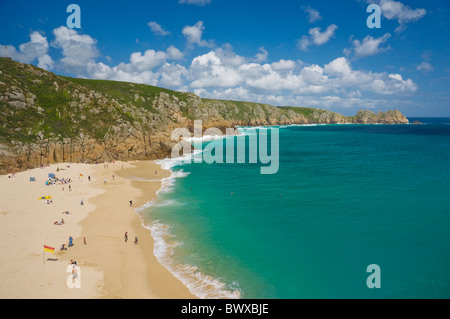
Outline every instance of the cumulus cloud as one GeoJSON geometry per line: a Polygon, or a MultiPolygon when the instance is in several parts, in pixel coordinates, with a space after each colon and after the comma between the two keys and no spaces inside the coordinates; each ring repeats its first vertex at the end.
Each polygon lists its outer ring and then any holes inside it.
{"type": "MultiPolygon", "coordinates": [[[[8,56],[17,61],[24,63],[32,63],[38,59],[38,67],[49,70],[53,68],[54,62],[48,54],[49,48],[49,44],[46,37],[42,36],[39,32],[35,31],[30,34],[30,41],[19,45],[18,51],[14,46],[7,45],[8,56]]],[[[1,52],[5,51],[5,45],[0,45],[1,52]]]]}
{"type": "Polygon", "coordinates": [[[247,62],[248,60],[246,57],[239,55],[234,52],[232,46],[228,43],[215,50],[216,55],[224,66],[229,66],[236,67],[243,64],[247,62]]]}
{"type": "Polygon", "coordinates": [[[87,65],[86,72],[87,76],[92,78],[131,82],[154,85],[161,85],[173,88],[180,86],[182,83],[182,77],[186,76],[187,72],[184,67],[174,63],[166,62],[174,57],[174,52],[180,52],[174,47],[170,47],[167,52],[162,51],[148,50],[144,52],[135,52],[131,54],[128,63],[121,63],[113,67],[100,63],[91,62],[87,65]]]}
{"type": "MultiPolygon", "coordinates": [[[[131,52],[128,60],[114,65],[96,61],[100,56],[96,40],[87,35],[82,35],[76,30],[61,27],[54,30],[55,38],[51,45],[62,52],[61,60],[53,61],[48,52],[48,41],[38,33],[30,35],[30,41],[19,46],[13,53],[28,61],[33,60],[44,66],[50,66],[72,72],[79,76],[90,78],[133,82],[161,86],[173,89],[193,92],[203,97],[252,101],[280,105],[292,105],[316,107],[368,107],[377,105],[378,101],[365,98],[366,94],[384,96],[415,92],[418,86],[410,79],[405,78],[400,74],[383,72],[379,73],[354,69],[348,57],[339,57],[323,65],[306,63],[299,60],[282,59],[268,63],[267,59],[269,52],[261,47],[255,56],[243,56],[236,53],[231,45],[227,44],[195,57],[184,65],[179,64],[180,59],[186,62],[184,53],[172,45],[166,51],[149,49],[143,52],[131,52]]],[[[382,49],[381,44],[383,39],[387,39],[386,35],[378,39],[367,37],[362,41],[353,43],[352,55],[370,55],[382,49]]],[[[194,42],[203,41],[201,32],[191,39],[194,42]]],[[[417,69],[427,71],[431,65],[422,63],[417,69]]],[[[316,45],[327,41],[317,36],[316,45]]],[[[314,41],[314,32],[311,32],[311,41],[314,41]]],[[[202,30],[202,24],[198,24],[198,30],[202,30]]]]}
{"type": "Polygon", "coordinates": [[[274,71],[292,70],[295,68],[296,64],[296,62],[292,60],[287,60],[281,59],[278,61],[276,61],[271,64],[272,69],[276,70],[274,71]]]}
{"type": "Polygon", "coordinates": [[[188,74],[188,70],[183,66],[174,63],[168,64],[170,63],[165,63],[159,70],[160,77],[159,84],[166,87],[182,87],[185,82],[185,78],[188,74]]]}
{"type": "Polygon", "coordinates": [[[415,92],[417,88],[416,84],[410,79],[404,80],[400,74],[373,73],[369,71],[363,71],[353,70],[348,60],[343,56],[332,61],[324,66],[325,72],[333,76],[331,87],[338,89],[349,89],[349,88],[372,92],[383,95],[389,95],[407,92],[415,92]]]}
{"type": "Polygon", "coordinates": [[[326,30],[322,32],[320,27],[313,28],[309,30],[309,36],[304,36],[299,40],[298,44],[299,48],[303,51],[307,50],[310,45],[315,45],[320,46],[326,43],[334,36],[335,32],[338,27],[334,24],[328,26],[326,30]]]}
{"type": "Polygon", "coordinates": [[[334,92],[353,92],[352,98],[359,98],[362,92],[369,92],[386,95],[408,92],[414,92],[417,88],[415,83],[409,79],[403,79],[400,74],[375,73],[368,71],[353,70],[349,60],[344,57],[338,58],[323,66],[315,64],[305,66],[302,61],[281,60],[268,64],[256,63],[228,52],[224,55],[224,50],[220,49],[200,56],[194,58],[188,70],[188,86],[198,92],[220,92],[221,95],[229,93],[231,97],[236,97],[237,92],[241,94],[263,94],[280,95],[323,94],[334,92]]]}
{"type": "Polygon", "coordinates": [[[169,35],[170,35],[170,32],[163,29],[161,25],[154,21],[152,21],[148,23],[148,25],[150,28],[153,34],[158,35],[164,36],[169,35]]]}
{"type": "Polygon", "coordinates": [[[405,29],[407,23],[415,22],[422,18],[422,17],[426,15],[426,10],[421,8],[413,9],[406,5],[398,1],[390,0],[379,0],[381,1],[368,0],[367,3],[378,3],[380,7],[382,16],[389,20],[397,20],[399,24],[395,31],[399,32],[405,29]]]}
{"type": "Polygon", "coordinates": [[[184,53],[182,52],[174,46],[172,44],[166,51],[169,58],[175,60],[179,60],[183,58],[184,57],[184,53]]]}
{"type": "Polygon", "coordinates": [[[322,20],[322,18],[320,14],[317,10],[312,8],[313,7],[307,6],[302,6],[301,8],[307,13],[309,18],[308,19],[309,23],[313,23],[317,21],[322,20]]]}
{"type": "Polygon", "coordinates": [[[347,56],[352,55],[356,58],[359,58],[377,54],[378,53],[388,50],[389,46],[382,47],[391,36],[388,32],[381,37],[375,38],[369,35],[364,38],[362,42],[356,39],[352,43],[352,47],[349,49],[345,49],[344,52],[347,56]]]}
{"type": "Polygon", "coordinates": [[[212,41],[207,41],[202,39],[203,32],[205,28],[203,24],[203,21],[199,21],[193,26],[185,26],[182,31],[182,33],[186,38],[188,42],[188,46],[196,45],[206,47],[210,47],[214,45],[212,41]]]}
{"type": "Polygon", "coordinates": [[[237,85],[242,81],[242,77],[236,69],[231,66],[224,65],[221,60],[214,51],[208,53],[194,58],[190,66],[189,73],[189,77],[192,81],[189,85],[193,88],[220,87],[233,87],[237,85]]]}
{"type": "Polygon", "coordinates": [[[38,64],[37,66],[41,68],[46,70],[50,70],[53,69],[54,63],[53,59],[47,54],[43,55],[38,57],[38,64]]]}
{"type": "Polygon", "coordinates": [[[62,50],[63,57],[60,61],[62,68],[69,72],[80,74],[88,63],[93,63],[95,58],[99,56],[99,52],[97,48],[97,41],[88,35],[80,35],[76,30],[61,26],[53,31],[55,38],[51,45],[62,50]]]}

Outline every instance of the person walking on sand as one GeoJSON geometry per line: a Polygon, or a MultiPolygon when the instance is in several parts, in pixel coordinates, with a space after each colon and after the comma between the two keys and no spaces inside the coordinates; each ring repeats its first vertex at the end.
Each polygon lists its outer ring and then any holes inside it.
{"type": "Polygon", "coordinates": [[[128,238],[128,235],[126,231],[124,235],[125,242],[127,242],[128,238]]]}
{"type": "Polygon", "coordinates": [[[83,239],[84,243],[85,246],[87,244],[85,236],[83,239]]]}
{"type": "Polygon", "coordinates": [[[82,197],[81,200],[80,204],[83,205],[84,205],[84,199],[82,197]]]}
{"type": "Polygon", "coordinates": [[[129,201],[130,207],[132,207],[132,200],[129,201]]]}
{"type": "Polygon", "coordinates": [[[134,244],[137,245],[138,243],[138,239],[136,235],[135,238],[134,244]]]}

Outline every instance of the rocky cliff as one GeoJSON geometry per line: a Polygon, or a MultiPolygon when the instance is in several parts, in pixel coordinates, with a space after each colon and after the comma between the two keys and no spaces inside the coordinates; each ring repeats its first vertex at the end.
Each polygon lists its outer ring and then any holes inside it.
{"type": "Polygon", "coordinates": [[[157,159],[167,157],[176,141],[171,140],[172,131],[178,127],[189,128],[192,132],[194,120],[202,120],[203,128],[216,127],[222,130],[236,126],[279,125],[318,123],[408,123],[407,119],[398,111],[380,112],[376,114],[370,111],[361,110],[354,117],[348,117],[326,110],[297,107],[277,107],[270,105],[246,102],[203,99],[191,93],[184,93],[151,86],[131,83],[96,80],[78,79],[59,76],[36,67],[6,59],[0,59],[0,175],[45,164],[64,162],[101,162],[113,160],[157,159]]]}

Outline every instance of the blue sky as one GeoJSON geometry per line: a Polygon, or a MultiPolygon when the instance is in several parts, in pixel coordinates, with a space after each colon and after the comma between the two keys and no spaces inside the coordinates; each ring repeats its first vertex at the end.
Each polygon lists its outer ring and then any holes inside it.
{"type": "Polygon", "coordinates": [[[359,109],[383,110],[398,109],[408,116],[450,116],[450,46],[449,35],[450,1],[376,0],[308,1],[274,0],[216,0],[76,1],[41,1],[1,0],[0,5],[0,54],[4,55],[4,46],[8,45],[8,53],[15,60],[36,65],[58,74],[71,76],[145,83],[177,90],[193,92],[203,97],[252,101],[277,105],[287,105],[325,108],[352,116],[359,109]],[[373,2],[381,7],[381,29],[371,29],[366,26],[367,8],[373,2]],[[67,25],[67,6],[73,2],[81,7],[81,28],[70,29],[67,25]]]}

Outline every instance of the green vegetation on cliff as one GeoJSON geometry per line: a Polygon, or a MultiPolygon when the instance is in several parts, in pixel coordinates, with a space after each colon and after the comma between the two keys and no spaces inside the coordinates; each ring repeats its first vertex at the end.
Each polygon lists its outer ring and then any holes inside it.
{"type": "Polygon", "coordinates": [[[319,123],[408,123],[407,119],[398,111],[380,112],[376,114],[370,111],[361,111],[353,117],[347,117],[331,111],[304,107],[278,107],[270,105],[250,102],[203,99],[192,93],[180,92],[143,84],[102,80],[94,80],[59,76],[34,66],[20,63],[8,59],[0,58],[0,171],[13,167],[22,168],[46,163],[64,161],[99,161],[115,159],[136,159],[159,158],[167,156],[175,142],[171,140],[171,133],[175,127],[184,127],[192,129],[194,119],[202,119],[204,128],[215,126],[221,129],[228,127],[254,125],[275,125],[319,123]]]}

